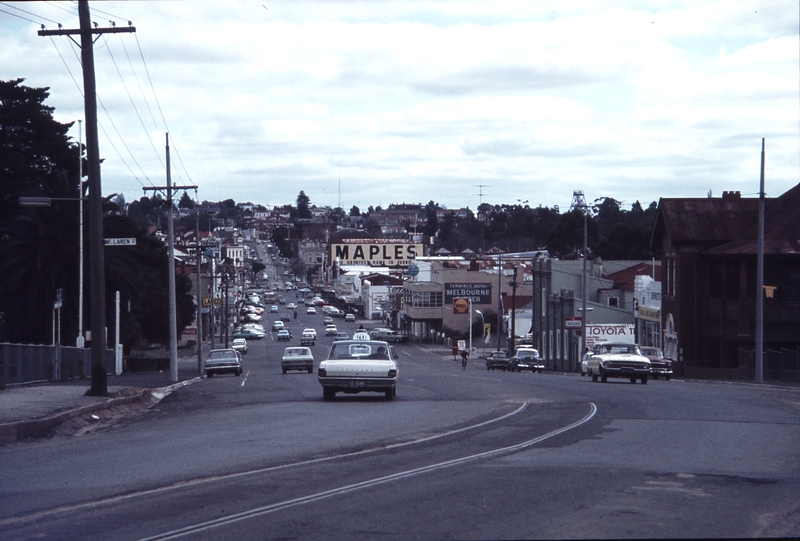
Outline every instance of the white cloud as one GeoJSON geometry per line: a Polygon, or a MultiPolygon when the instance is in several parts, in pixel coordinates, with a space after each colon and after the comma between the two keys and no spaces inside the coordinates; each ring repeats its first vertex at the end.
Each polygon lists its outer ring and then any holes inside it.
{"type": "MultiPolygon", "coordinates": [[[[302,188],[314,204],[337,204],[340,179],[343,207],[434,200],[451,208],[503,202],[528,199],[533,204],[568,206],[574,190],[583,190],[589,200],[604,196],[647,203],[663,196],[702,196],[734,188],[749,194],[757,190],[761,137],[767,137],[768,192],[776,196],[798,182],[800,142],[797,4],[787,0],[758,4],[728,1],[574,2],[402,1],[361,3],[343,1],[218,2],[91,2],[100,26],[114,16],[120,26],[132,21],[138,33],[104,36],[95,45],[99,94],[114,123],[101,110],[104,191],[124,192],[128,201],[141,197],[141,183],[163,184],[164,126],[149,85],[152,80],[178,159],[173,158],[173,181],[198,184],[203,200],[232,199],[270,204],[293,203],[302,188]],[[147,63],[147,72],[141,62],[139,44],[147,63]],[[123,86],[109,51],[123,75],[123,86]]],[[[24,77],[30,86],[49,86],[56,118],[65,122],[82,118],[82,99],[64,62],[80,84],[80,67],[67,37],[38,38],[38,25],[1,13],[0,79],[24,77]]],[[[39,17],[59,21],[68,28],[77,26],[77,18],[49,3],[12,3],[39,17]]]]}

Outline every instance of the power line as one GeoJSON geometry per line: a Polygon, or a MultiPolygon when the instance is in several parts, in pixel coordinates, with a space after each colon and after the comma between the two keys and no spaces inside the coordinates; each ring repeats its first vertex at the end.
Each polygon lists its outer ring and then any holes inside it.
{"type": "Polygon", "coordinates": [[[5,2],[2,2],[1,4],[6,7],[12,9],[22,12],[33,17],[38,17],[41,21],[34,21],[10,12],[4,12],[10,15],[15,16],[33,23],[36,24],[43,20],[61,26],[61,24],[53,20],[12,5],[5,2]]]}
{"type": "MultiPolygon", "coordinates": [[[[138,110],[120,70],[117,64],[110,47],[107,47],[108,53],[123,85],[136,115],[146,135],[147,133],[147,129],[138,110]]],[[[159,156],[151,137],[147,137],[154,152],[162,166],[165,167],[159,156]]]]}
{"type": "MultiPolygon", "coordinates": [[[[32,20],[22,16],[0,9],[0,12],[5,13],[11,16],[30,22],[35,24],[39,24],[39,22],[37,21],[32,20]]],[[[7,6],[10,7],[14,7],[12,6],[7,6]]]]}

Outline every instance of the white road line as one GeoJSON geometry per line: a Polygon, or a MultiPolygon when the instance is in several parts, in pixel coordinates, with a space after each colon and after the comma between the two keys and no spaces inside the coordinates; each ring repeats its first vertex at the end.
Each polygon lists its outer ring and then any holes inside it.
{"type": "Polygon", "coordinates": [[[155,536],[140,539],[140,541],[157,541],[177,538],[256,517],[285,509],[366,488],[462,464],[468,462],[497,456],[517,452],[582,425],[592,419],[598,410],[594,403],[590,403],[590,411],[585,417],[578,421],[539,437],[514,445],[425,466],[349,485],[286,501],[257,508],[223,518],[213,520],[163,533],[155,536]]]}
{"type": "Polygon", "coordinates": [[[25,516],[0,519],[0,526],[30,522],[49,516],[61,513],[93,508],[125,501],[141,497],[156,495],[179,489],[220,481],[232,479],[298,467],[368,454],[388,449],[393,449],[425,442],[478,428],[504,420],[523,411],[529,404],[525,403],[513,411],[493,419],[469,426],[435,435],[393,444],[381,447],[372,447],[368,449],[264,468],[235,473],[179,482],[175,484],[148,490],[124,494],[90,502],[59,507],[52,509],[40,511],[25,516]]]}

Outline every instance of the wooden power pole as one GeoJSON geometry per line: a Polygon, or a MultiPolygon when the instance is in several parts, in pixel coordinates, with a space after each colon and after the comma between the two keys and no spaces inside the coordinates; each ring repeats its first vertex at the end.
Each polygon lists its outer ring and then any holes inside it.
{"type": "Polygon", "coordinates": [[[64,35],[68,36],[80,35],[80,43],[83,72],[86,126],[87,140],[89,228],[90,290],[91,364],[91,389],[87,394],[98,396],[107,396],[106,337],[104,262],[103,224],[102,219],[102,197],[98,135],[97,110],[93,49],[93,34],[135,32],[135,27],[91,28],[88,0],[79,0],[79,30],[42,30],[37,33],[41,36],[64,35]]]}

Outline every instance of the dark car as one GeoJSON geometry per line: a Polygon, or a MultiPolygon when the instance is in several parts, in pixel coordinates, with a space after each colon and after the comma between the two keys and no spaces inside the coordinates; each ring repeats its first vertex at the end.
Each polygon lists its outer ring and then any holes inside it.
{"type": "Polygon", "coordinates": [[[520,372],[523,370],[529,370],[533,373],[536,372],[543,373],[544,365],[539,355],[538,350],[531,348],[519,348],[511,359],[510,362],[510,370],[520,372]]]}
{"type": "Polygon", "coordinates": [[[216,374],[228,372],[232,373],[237,376],[241,375],[243,370],[243,366],[241,354],[237,351],[233,349],[217,349],[209,352],[208,356],[205,360],[205,371],[208,378],[212,377],[216,374]]]}
{"type": "Polygon", "coordinates": [[[487,370],[493,370],[497,368],[499,369],[508,370],[511,365],[511,358],[506,350],[493,351],[487,358],[486,363],[487,370]]]}
{"type": "Polygon", "coordinates": [[[280,320],[283,322],[290,322],[291,320],[291,316],[289,315],[291,314],[285,313],[280,316],[280,320]]]}
{"type": "Polygon", "coordinates": [[[658,379],[659,376],[663,376],[666,380],[670,380],[673,373],[671,360],[665,358],[663,352],[660,348],[648,346],[640,346],[641,354],[650,360],[651,368],[650,374],[653,379],[658,379]]]}

